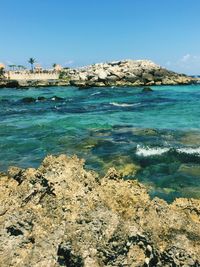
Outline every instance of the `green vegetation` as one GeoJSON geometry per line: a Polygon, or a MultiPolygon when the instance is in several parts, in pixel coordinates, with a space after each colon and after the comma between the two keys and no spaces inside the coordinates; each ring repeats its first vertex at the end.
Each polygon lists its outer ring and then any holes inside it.
{"type": "Polygon", "coordinates": [[[1,80],[4,76],[5,71],[4,68],[1,67],[0,70],[0,78],[1,80]]]}
{"type": "Polygon", "coordinates": [[[65,71],[61,71],[59,75],[59,79],[67,81],[71,80],[70,79],[70,78],[65,71]]]}

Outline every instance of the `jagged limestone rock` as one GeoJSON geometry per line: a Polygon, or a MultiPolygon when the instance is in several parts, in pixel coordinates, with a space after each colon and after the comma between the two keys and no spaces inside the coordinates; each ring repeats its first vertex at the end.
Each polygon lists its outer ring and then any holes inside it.
{"type": "Polygon", "coordinates": [[[1,188],[0,195],[0,267],[22,267],[29,266],[33,267],[50,266],[84,267],[121,266],[200,266],[200,200],[190,199],[178,199],[170,205],[163,200],[156,198],[151,200],[144,186],[134,180],[125,182],[114,168],[110,169],[105,177],[100,177],[94,172],[84,170],[84,161],[74,157],[70,158],[63,155],[57,157],[49,156],[45,158],[41,166],[37,169],[30,168],[26,169],[13,168],[9,169],[8,175],[1,174],[0,183],[1,188]]]}

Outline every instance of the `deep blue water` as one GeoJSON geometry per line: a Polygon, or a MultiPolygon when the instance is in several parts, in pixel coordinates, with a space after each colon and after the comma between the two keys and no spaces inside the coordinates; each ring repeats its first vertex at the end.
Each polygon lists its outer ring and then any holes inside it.
{"type": "Polygon", "coordinates": [[[109,167],[114,166],[125,173],[125,178],[136,178],[148,185],[152,196],[159,196],[170,201],[178,196],[200,198],[200,85],[191,85],[189,86],[163,86],[153,87],[153,92],[143,93],[141,88],[93,88],[85,90],[69,87],[33,88],[24,90],[14,89],[0,89],[0,170],[4,171],[11,165],[16,165],[22,167],[37,167],[47,154],[65,153],[70,155],[75,154],[86,159],[87,168],[95,169],[103,175],[109,167]],[[133,171],[134,165],[141,166],[135,177],[133,171]]]}

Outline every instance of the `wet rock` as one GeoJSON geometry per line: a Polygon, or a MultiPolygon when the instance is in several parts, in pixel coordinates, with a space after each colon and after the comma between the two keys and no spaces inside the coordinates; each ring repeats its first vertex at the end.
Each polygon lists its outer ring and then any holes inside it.
{"type": "Polygon", "coordinates": [[[199,132],[190,132],[192,131],[189,132],[184,134],[184,135],[181,139],[180,141],[182,145],[183,144],[189,146],[196,146],[196,144],[200,143],[200,136],[199,132]]]}
{"type": "Polygon", "coordinates": [[[20,85],[19,82],[14,80],[12,81],[8,80],[10,81],[7,81],[5,85],[7,85],[4,87],[11,88],[19,88],[20,85]]]}
{"type": "Polygon", "coordinates": [[[79,86],[79,89],[89,89],[93,86],[88,83],[86,84],[79,84],[78,88],[79,86]]]}
{"type": "Polygon", "coordinates": [[[159,136],[159,131],[155,129],[149,128],[141,129],[137,128],[139,129],[134,129],[133,133],[137,135],[142,135],[146,136],[145,135],[149,136],[153,135],[151,136],[159,136]]]}
{"type": "Polygon", "coordinates": [[[53,96],[51,99],[54,101],[59,101],[64,100],[64,98],[56,96],[53,96]]]}
{"type": "Polygon", "coordinates": [[[133,163],[129,163],[118,167],[118,172],[122,174],[123,177],[129,176],[133,176],[132,177],[136,175],[134,174],[136,174],[139,169],[140,171],[140,166],[137,165],[133,163]]]}
{"type": "Polygon", "coordinates": [[[40,96],[36,99],[40,101],[45,101],[47,99],[45,97],[41,96],[40,96]]]}
{"type": "Polygon", "coordinates": [[[142,92],[153,92],[153,89],[149,87],[144,87],[142,90],[142,92]]]}
{"type": "Polygon", "coordinates": [[[36,101],[36,99],[32,97],[26,97],[21,100],[23,103],[32,103],[36,101]]]}

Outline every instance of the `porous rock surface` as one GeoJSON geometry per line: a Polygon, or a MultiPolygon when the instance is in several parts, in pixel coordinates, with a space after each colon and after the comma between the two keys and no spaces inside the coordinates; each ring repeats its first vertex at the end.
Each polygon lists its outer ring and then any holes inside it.
{"type": "Polygon", "coordinates": [[[185,84],[189,84],[197,82],[197,80],[193,78],[183,74],[179,74],[175,72],[166,69],[160,66],[149,60],[121,60],[123,61],[118,61],[106,63],[99,63],[76,69],[69,69],[64,72],[63,77],[67,77],[70,84],[76,86],[84,88],[88,87],[92,87],[99,86],[97,87],[114,86],[141,86],[148,85],[146,86],[155,85],[170,85],[185,84]]]}
{"type": "Polygon", "coordinates": [[[114,169],[110,169],[105,177],[101,178],[95,173],[84,169],[84,161],[75,157],[69,158],[63,154],[57,157],[51,156],[46,157],[39,169],[22,169],[15,167],[10,168],[7,174],[0,173],[0,266],[39,267],[63,266],[72,267],[131,266],[200,266],[200,200],[190,199],[178,199],[170,205],[163,200],[156,198],[151,201],[145,187],[136,181],[126,181],[121,179],[120,175],[114,169]]]}

